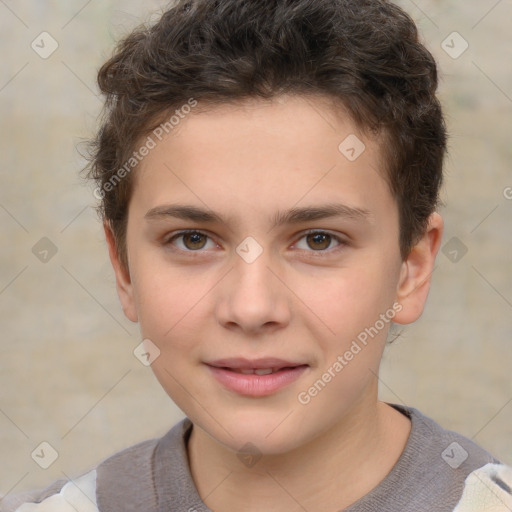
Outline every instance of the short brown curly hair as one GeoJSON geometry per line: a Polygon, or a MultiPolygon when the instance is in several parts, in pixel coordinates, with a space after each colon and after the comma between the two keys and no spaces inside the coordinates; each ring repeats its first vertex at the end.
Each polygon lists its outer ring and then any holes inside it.
{"type": "Polygon", "coordinates": [[[152,25],[141,25],[118,43],[113,56],[99,69],[98,82],[105,99],[102,121],[95,138],[90,140],[86,178],[95,180],[101,201],[98,209],[103,220],[109,222],[115,238],[120,261],[127,269],[126,238],[127,214],[133,183],[133,173],[120,171],[133,154],[136,144],[176,109],[194,100],[207,104],[220,104],[251,98],[269,98],[286,93],[323,95],[340,102],[360,129],[381,135],[386,178],[399,209],[401,257],[405,259],[413,246],[425,231],[429,215],[438,207],[446,140],[446,130],[440,104],[436,96],[438,77],[434,58],[419,40],[417,28],[410,16],[397,6],[386,0],[178,0],[152,25]]]}

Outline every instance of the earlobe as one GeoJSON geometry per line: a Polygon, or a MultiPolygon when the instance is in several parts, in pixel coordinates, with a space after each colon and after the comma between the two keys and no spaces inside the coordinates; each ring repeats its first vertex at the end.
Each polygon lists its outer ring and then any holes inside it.
{"type": "Polygon", "coordinates": [[[131,322],[138,322],[138,317],[135,305],[133,288],[129,271],[121,262],[118,254],[116,241],[111,227],[108,221],[104,221],[103,225],[111,263],[115,274],[117,292],[125,315],[131,322]]]}
{"type": "Polygon", "coordinates": [[[429,218],[427,229],[424,235],[411,250],[407,258],[402,264],[397,291],[397,302],[402,305],[402,309],[394,318],[394,322],[400,324],[409,324],[415,321],[421,316],[427,299],[436,257],[440,247],[443,231],[443,218],[435,211],[429,218]]]}

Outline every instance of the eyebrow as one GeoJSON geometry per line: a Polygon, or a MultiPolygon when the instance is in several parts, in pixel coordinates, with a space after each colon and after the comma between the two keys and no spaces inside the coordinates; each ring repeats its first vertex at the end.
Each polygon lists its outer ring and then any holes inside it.
{"type": "MultiPolygon", "coordinates": [[[[369,222],[373,217],[370,211],[366,209],[353,207],[338,203],[329,203],[319,206],[311,206],[299,208],[295,207],[285,211],[279,211],[271,218],[272,228],[282,225],[299,223],[318,220],[335,217],[341,217],[351,219],[358,221],[369,222]]],[[[157,220],[170,217],[193,221],[208,223],[226,223],[222,216],[210,210],[204,209],[191,205],[160,205],[149,210],[144,217],[149,220],[157,220]]]]}

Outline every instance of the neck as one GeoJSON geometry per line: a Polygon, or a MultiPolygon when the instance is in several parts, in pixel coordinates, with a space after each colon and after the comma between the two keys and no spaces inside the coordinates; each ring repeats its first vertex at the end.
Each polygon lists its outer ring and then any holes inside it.
{"type": "Polygon", "coordinates": [[[265,455],[252,467],[244,467],[234,452],[214,440],[203,430],[194,425],[188,446],[189,460],[192,475],[199,493],[206,505],[216,512],[226,512],[231,510],[281,512],[312,510],[322,512],[346,508],[376,487],[389,472],[402,453],[410,432],[410,421],[399,412],[374,398],[372,404],[360,403],[340,422],[308,443],[288,453],[276,455],[265,455]]]}

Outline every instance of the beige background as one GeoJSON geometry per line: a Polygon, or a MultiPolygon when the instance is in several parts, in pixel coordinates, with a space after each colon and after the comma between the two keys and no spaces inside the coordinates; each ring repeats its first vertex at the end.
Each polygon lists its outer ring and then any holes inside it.
{"type": "MultiPolygon", "coordinates": [[[[122,317],[100,225],[91,206],[96,200],[76,175],[84,162],[74,148],[81,138],[91,135],[101,103],[96,95],[95,72],[111,50],[114,40],[165,2],[128,0],[56,1],[0,1],[0,112],[1,187],[0,192],[0,314],[3,337],[0,346],[0,494],[41,486],[65,475],[76,476],[116,450],[147,438],[161,435],[183,415],[164,394],[152,375],[131,353],[140,341],[137,327],[122,317]],[[44,440],[60,453],[56,462],[44,471],[31,459],[31,452],[44,440]],[[60,46],[48,59],[42,59],[30,46],[41,31],[48,31],[60,46]],[[44,264],[32,252],[33,246],[45,236],[57,247],[57,253],[44,264]]],[[[506,187],[511,187],[512,68],[510,64],[512,1],[402,0],[402,4],[418,22],[424,38],[438,60],[442,75],[441,93],[451,134],[443,212],[446,222],[445,244],[454,236],[468,249],[461,261],[452,262],[449,250],[439,256],[428,306],[421,320],[411,327],[386,351],[381,374],[381,396],[385,400],[413,405],[446,426],[472,438],[506,462],[512,463],[512,296],[511,239],[512,201],[505,198],[506,187]],[[455,30],[469,42],[469,49],[455,60],[445,53],[440,44],[455,30]]],[[[454,39],[454,51],[461,47],[454,39]]]]}

